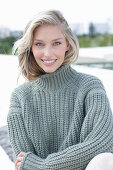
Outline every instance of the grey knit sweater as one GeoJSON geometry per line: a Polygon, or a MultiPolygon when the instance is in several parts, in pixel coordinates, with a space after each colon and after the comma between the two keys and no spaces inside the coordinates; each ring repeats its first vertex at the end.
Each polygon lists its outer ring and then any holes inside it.
{"type": "Polygon", "coordinates": [[[110,107],[109,102],[105,90],[101,81],[97,78],[93,76],[80,73],[76,71],[69,65],[65,65],[58,69],[56,72],[48,74],[42,75],[40,78],[33,82],[28,82],[16,88],[12,93],[11,98],[11,102],[9,112],[7,117],[10,140],[16,156],[22,151],[26,153],[23,159],[20,170],[84,170],[87,165],[92,158],[96,155],[102,152],[113,152],[113,118],[110,107]]]}

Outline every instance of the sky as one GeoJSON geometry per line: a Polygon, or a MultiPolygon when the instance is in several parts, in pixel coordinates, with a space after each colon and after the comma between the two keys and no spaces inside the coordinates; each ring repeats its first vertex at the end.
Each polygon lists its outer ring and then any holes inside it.
{"type": "Polygon", "coordinates": [[[113,0],[0,0],[0,27],[8,27],[12,30],[23,30],[25,27],[30,18],[38,12],[49,9],[56,9],[61,11],[67,20],[69,24],[72,23],[80,23],[99,22],[106,22],[107,19],[112,19],[113,21],[113,0]]]}

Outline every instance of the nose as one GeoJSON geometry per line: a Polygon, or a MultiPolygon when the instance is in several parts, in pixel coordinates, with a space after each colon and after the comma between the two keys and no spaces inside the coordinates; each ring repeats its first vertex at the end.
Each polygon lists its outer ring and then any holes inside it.
{"type": "Polygon", "coordinates": [[[47,57],[51,57],[52,55],[52,48],[50,46],[46,46],[44,49],[44,56],[47,57]]]}

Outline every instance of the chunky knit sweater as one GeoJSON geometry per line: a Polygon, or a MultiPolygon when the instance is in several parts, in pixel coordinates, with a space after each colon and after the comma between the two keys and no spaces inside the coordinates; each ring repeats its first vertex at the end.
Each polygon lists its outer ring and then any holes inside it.
{"type": "Polygon", "coordinates": [[[104,152],[113,152],[113,118],[110,107],[109,103],[104,87],[102,83],[99,79],[94,76],[84,74],[76,71],[69,65],[66,65],[59,68],[56,72],[48,74],[43,75],[35,81],[31,82],[27,82],[20,86],[15,89],[12,93],[11,98],[11,102],[7,120],[8,121],[8,125],[10,140],[16,157],[22,151],[26,153],[21,164],[20,170],[84,170],[87,165],[92,158],[98,154],[104,152]]]}

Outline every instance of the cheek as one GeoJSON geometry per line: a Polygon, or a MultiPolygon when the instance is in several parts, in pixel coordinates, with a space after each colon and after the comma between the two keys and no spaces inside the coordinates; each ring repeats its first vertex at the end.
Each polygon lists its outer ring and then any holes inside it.
{"type": "Polygon", "coordinates": [[[67,52],[63,49],[61,49],[57,51],[57,56],[58,54],[59,58],[63,59],[65,56],[65,52],[67,52]]]}
{"type": "Polygon", "coordinates": [[[39,51],[35,50],[32,51],[32,52],[34,56],[35,59],[38,59],[41,55],[39,51]]]}

